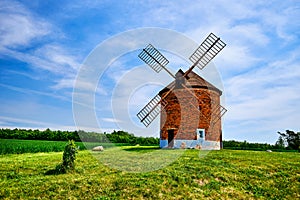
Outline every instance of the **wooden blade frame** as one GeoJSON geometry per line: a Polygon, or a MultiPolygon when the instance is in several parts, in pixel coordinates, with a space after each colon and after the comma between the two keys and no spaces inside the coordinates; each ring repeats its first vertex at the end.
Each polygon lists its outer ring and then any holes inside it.
{"type": "Polygon", "coordinates": [[[218,105],[213,108],[212,109],[211,117],[211,121],[213,125],[222,118],[222,117],[227,111],[227,109],[220,105],[218,105]]]}
{"type": "Polygon", "coordinates": [[[176,77],[166,68],[166,66],[169,62],[153,45],[149,44],[146,48],[144,48],[140,54],[139,53],[138,57],[151,67],[154,71],[158,73],[163,69],[174,78],[176,77]]]}
{"type": "Polygon", "coordinates": [[[184,77],[188,76],[188,75],[193,69],[196,65],[199,69],[202,69],[219,53],[226,45],[220,38],[216,36],[212,33],[209,34],[209,35],[202,43],[194,52],[190,57],[191,62],[194,63],[189,69],[189,70],[185,72],[184,77]]]}
{"type": "Polygon", "coordinates": [[[141,122],[147,127],[148,127],[153,120],[157,117],[161,110],[161,106],[166,106],[166,102],[161,99],[159,95],[156,95],[137,115],[141,122]]]}
{"type": "MultiPolygon", "coordinates": [[[[171,92],[175,87],[175,83],[173,83],[170,87],[168,92],[163,95],[165,96],[161,97],[158,95],[155,96],[137,115],[141,122],[147,127],[148,127],[153,120],[157,117],[161,110],[161,108],[166,106],[167,104],[167,102],[163,100],[171,93],[171,92]]],[[[190,93],[195,96],[196,95],[191,92],[192,91],[186,90],[190,93]]],[[[184,87],[186,87],[185,85],[184,87]]]]}

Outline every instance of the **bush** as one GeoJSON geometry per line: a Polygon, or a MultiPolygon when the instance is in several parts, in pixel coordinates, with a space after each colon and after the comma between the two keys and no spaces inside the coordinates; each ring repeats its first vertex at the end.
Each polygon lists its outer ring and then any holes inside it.
{"type": "Polygon", "coordinates": [[[77,150],[77,148],[73,140],[69,140],[68,144],[65,147],[63,155],[63,159],[62,166],[66,172],[71,170],[71,171],[75,169],[75,162],[77,150]]]}
{"type": "Polygon", "coordinates": [[[75,162],[77,150],[77,148],[73,140],[69,140],[69,141],[66,145],[63,154],[63,162],[57,165],[55,169],[49,171],[45,173],[49,175],[52,174],[59,174],[71,172],[75,170],[75,162]]]}

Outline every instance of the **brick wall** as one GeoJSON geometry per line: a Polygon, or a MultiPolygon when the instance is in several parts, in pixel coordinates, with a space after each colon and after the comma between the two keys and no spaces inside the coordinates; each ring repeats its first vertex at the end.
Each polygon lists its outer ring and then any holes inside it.
{"type": "MultiPolygon", "coordinates": [[[[190,140],[196,139],[196,129],[198,128],[205,129],[206,137],[205,135],[206,140],[215,141],[222,141],[221,130],[221,119],[216,121],[216,123],[211,123],[216,116],[212,116],[212,111],[215,105],[220,105],[220,94],[214,90],[210,90],[203,88],[189,88],[190,92],[185,89],[174,89],[165,99],[167,105],[162,109],[161,116],[161,134],[160,136],[163,141],[168,139],[168,129],[174,129],[175,139],[190,140]]],[[[167,91],[165,91],[159,95],[163,96],[167,91]]]]}

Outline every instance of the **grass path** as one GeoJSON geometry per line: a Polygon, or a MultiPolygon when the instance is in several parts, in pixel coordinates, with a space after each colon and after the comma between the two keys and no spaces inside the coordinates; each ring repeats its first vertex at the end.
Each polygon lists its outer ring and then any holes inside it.
{"type": "MultiPolygon", "coordinates": [[[[87,150],[79,152],[76,162],[76,173],[72,174],[50,175],[45,175],[46,171],[54,169],[57,164],[61,162],[62,152],[44,153],[28,153],[20,155],[0,155],[0,199],[85,199],[201,199],[300,199],[300,153],[274,152],[270,153],[264,152],[231,150],[211,151],[199,158],[199,150],[187,150],[174,162],[166,167],[151,172],[131,173],[111,168],[98,161],[87,150]]],[[[126,154],[133,152],[146,155],[150,150],[144,151],[142,147],[131,150],[127,147],[126,154]]],[[[163,150],[164,154],[172,154],[175,150],[163,150]]],[[[112,150],[111,157],[117,156],[112,150]]],[[[156,159],[160,159],[159,154],[156,159]]],[[[150,151],[158,151],[154,149],[150,151]]]]}

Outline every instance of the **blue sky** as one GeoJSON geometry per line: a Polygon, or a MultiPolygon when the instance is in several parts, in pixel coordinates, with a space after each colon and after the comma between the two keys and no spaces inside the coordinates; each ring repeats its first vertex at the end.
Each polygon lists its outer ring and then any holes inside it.
{"type": "MultiPolygon", "coordinates": [[[[72,91],[77,75],[87,57],[100,44],[117,34],[137,28],[156,27],[174,30],[182,33],[199,43],[212,31],[227,43],[226,48],[213,61],[219,72],[223,85],[224,106],[229,110],[223,118],[223,136],[226,140],[230,139],[274,143],[278,137],[276,132],[288,129],[300,131],[300,37],[300,2],[295,0],[291,1],[237,1],[233,0],[193,1],[117,1],[98,1],[94,0],[82,1],[28,1],[0,0],[0,126],[14,128],[43,128],[76,130],[73,115],[72,91]]],[[[95,111],[100,124],[104,124],[103,130],[111,130],[120,128],[117,123],[123,121],[113,114],[118,113],[117,106],[113,107],[114,113],[109,105],[113,105],[111,88],[123,91],[122,81],[128,71],[141,75],[136,67],[144,64],[136,57],[138,52],[134,50],[114,61],[107,72],[107,78],[101,79],[95,94],[95,111]]],[[[128,107],[131,116],[163,86],[153,84],[148,87],[141,86],[124,105],[128,107]]],[[[183,60],[164,52],[172,64],[171,70],[175,71],[179,65],[187,66],[183,60]]],[[[158,136],[159,131],[150,133],[144,128],[145,135],[158,136]]]]}

